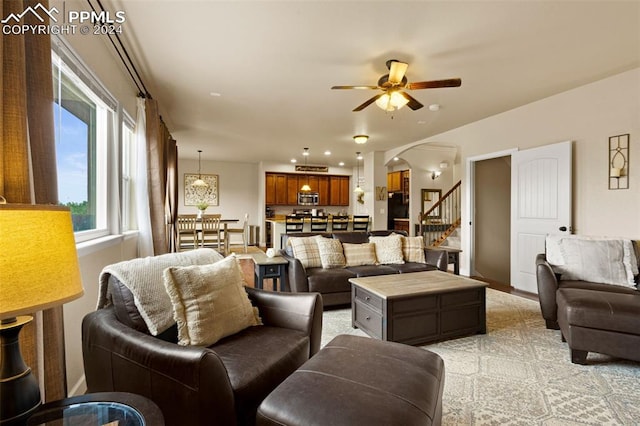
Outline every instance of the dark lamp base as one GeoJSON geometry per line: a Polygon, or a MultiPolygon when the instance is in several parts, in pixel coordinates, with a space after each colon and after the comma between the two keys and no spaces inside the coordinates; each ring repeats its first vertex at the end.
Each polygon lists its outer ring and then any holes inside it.
{"type": "Polygon", "coordinates": [[[2,321],[0,328],[1,359],[0,370],[0,410],[0,425],[5,426],[24,425],[29,417],[41,404],[40,390],[37,381],[29,368],[24,362],[21,355],[19,344],[19,334],[22,327],[34,319],[29,316],[18,316],[15,321],[2,321]]]}

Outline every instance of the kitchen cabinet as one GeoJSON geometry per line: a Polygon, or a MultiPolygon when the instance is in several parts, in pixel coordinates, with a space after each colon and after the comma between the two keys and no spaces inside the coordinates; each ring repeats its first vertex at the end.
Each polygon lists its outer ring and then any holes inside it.
{"type": "Polygon", "coordinates": [[[387,192],[402,192],[402,171],[395,171],[387,173],[387,192]]]}
{"type": "Polygon", "coordinates": [[[329,181],[329,205],[334,206],[348,206],[350,202],[349,176],[330,176],[329,181]]]}
{"type": "Polygon", "coordinates": [[[287,198],[287,176],[284,174],[266,174],[265,179],[266,183],[265,194],[265,203],[268,205],[286,205],[288,201],[287,198]]]}
{"type": "Polygon", "coordinates": [[[298,201],[298,193],[300,189],[304,182],[300,182],[299,176],[297,175],[290,174],[286,176],[287,182],[287,190],[286,188],[287,205],[297,205],[298,201]]]}
{"type": "Polygon", "coordinates": [[[349,176],[329,175],[322,175],[283,173],[265,173],[265,205],[298,205],[298,194],[302,186],[308,183],[312,192],[318,192],[319,206],[348,206],[350,201],[349,180],[349,176]]]}

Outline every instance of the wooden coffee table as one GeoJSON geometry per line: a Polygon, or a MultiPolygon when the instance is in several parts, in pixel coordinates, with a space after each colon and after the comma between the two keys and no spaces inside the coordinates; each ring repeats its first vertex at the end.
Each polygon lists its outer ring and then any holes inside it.
{"type": "Polygon", "coordinates": [[[485,295],[486,283],[441,271],[420,272],[355,278],[349,280],[352,284],[352,325],[361,329],[371,336],[379,339],[414,345],[443,340],[478,333],[486,334],[486,302],[485,295]]]}

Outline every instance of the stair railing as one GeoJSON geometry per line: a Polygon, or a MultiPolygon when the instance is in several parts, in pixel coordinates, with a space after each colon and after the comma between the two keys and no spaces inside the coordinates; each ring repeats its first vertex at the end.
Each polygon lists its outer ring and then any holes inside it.
{"type": "Polygon", "coordinates": [[[427,211],[419,215],[420,233],[424,237],[425,245],[429,247],[435,247],[439,246],[460,226],[461,220],[461,181],[459,181],[446,193],[427,211]]]}

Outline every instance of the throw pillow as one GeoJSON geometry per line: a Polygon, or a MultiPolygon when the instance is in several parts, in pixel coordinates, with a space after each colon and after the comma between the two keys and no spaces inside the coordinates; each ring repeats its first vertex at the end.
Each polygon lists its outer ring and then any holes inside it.
{"type": "Polygon", "coordinates": [[[353,266],[374,265],[378,263],[376,258],[375,245],[372,243],[363,243],[359,244],[351,243],[342,243],[346,264],[346,266],[353,266]]]}
{"type": "Polygon", "coordinates": [[[243,275],[234,254],[213,264],[181,267],[170,267],[164,270],[164,284],[174,309],[174,317],[178,327],[178,344],[185,345],[210,346],[225,337],[236,333],[248,327],[262,324],[256,309],[252,306],[244,287],[243,275]]]}
{"type": "Polygon", "coordinates": [[[323,267],[322,266],[320,255],[315,237],[290,237],[288,240],[291,245],[293,256],[298,259],[305,268],[323,267]]]}
{"type": "Polygon", "coordinates": [[[341,242],[338,239],[326,238],[319,235],[315,237],[320,255],[322,267],[326,269],[333,268],[341,268],[345,266],[345,259],[341,242]]]}
{"type": "Polygon", "coordinates": [[[413,262],[426,263],[424,249],[424,241],[423,237],[419,236],[413,237],[406,237],[402,236],[402,249],[405,262],[413,262]]]}
{"type": "Polygon", "coordinates": [[[564,264],[558,267],[562,280],[580,280],[599,283],[610,284],[632,287],[628,282],[623,260],[624,250],[622,240],[592,240],[567,238],[562,240],[560,246],[564,264]]]}
{"type": "Polygon", "coordinates": [[[555,273],[562,273],[562,266],[566,264],[561,246],[562,242],[569,239],[597,241],[607,241],[614,240],[621,241],[623,245],[623,257],[622,261],[624,266],[627,278],[627,283],[631,286],[635,285],[635,276],[639,275],[638,264],[638,257],[635,252],[633,240],[614,237],[589,236],[579,235],[568,235],[561,234],[557,235],[548,235],[546,238],[546,258],[555,273]]]}
{"type": "Polygon", "coordinates": [[[369,237],[369,241],[375,245],[376,258],[380,264],[403,264],[404,262],[402,247],[402,236],[395,234],[384,237],[375,237],[373,236],[369,237]]]}

